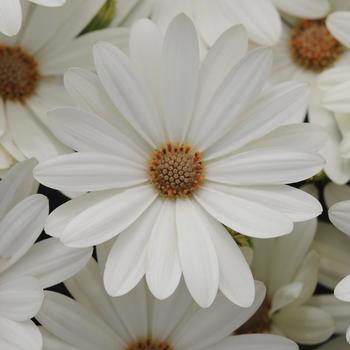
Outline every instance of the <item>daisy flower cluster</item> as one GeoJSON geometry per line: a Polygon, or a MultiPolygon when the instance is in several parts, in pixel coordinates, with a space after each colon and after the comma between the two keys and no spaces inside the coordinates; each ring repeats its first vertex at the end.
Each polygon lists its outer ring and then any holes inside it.
{"type": "Polygon", "coordinates": [[[0,350],[295,350],[299,349],[350,350],[350,0],[0,0],[0,350]]]}

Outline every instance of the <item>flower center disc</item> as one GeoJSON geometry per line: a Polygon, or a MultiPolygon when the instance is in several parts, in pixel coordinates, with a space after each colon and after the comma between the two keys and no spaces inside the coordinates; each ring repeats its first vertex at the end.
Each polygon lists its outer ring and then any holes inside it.
{"type": "Polygon", "coordinates": [[[191,146],[182,144],[176,144],[168,143],[166,146],[156,149],[153,153],[149,163],[149,170],[150,180],[160,194],[168,198],[175,198],[187,196],[191,196],[194,191],[198,189],[204,180],[203,172],[203,165],[201,161],[201,154],[192,150],[191,146]]]}
{"type": "Polygon", "coordinates": [[[37,86],[40,76],[37,63],[32,56],[28,54],[20,47],[12,47],[0,45],[0,97],[6,100],[18,101],[22,101],[33,94],[37,86]]]}
{"type": "Polygon", "coordinates": [[[257,311],[249,320],[238,329],[235,333],[240,335],[243,334],[248,334],[267,333],[270,331],[271,325],[271,321],[269,316],[269,312],[271,308],[271,302],[270,298],[266,297],[265,298],[259,309],[257,311]]]}
{"type": "Polygon", "coordinates": [[[301,20],[299,23],[291,33],[290,43],[291,53],[295,62],[306,69],[318,72],[332,65],[339,57],[344,50],[343,46],[328,30],[324,20],[301,20]]]}
{"type": "Polygon", "coordinates": [[[167,344],[161,341],[155,341],[151,339],[145,339],[147,340],[138,341],[130,345],[125,349],[128,350],[172,350],[172,348],[167,344]]]}

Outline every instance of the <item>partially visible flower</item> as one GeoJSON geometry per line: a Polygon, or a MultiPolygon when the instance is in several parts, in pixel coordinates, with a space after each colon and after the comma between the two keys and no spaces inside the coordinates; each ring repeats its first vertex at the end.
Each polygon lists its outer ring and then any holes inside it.
{"type": "Polygon", "coordinates": [[[324,133],[320,128],[307,124],[285,125],[306,103],[308,88],[306,84],[287,82],[264,89],[272,61],[270,49],[257,49],[247,53],[248,40],[245,31],[239,26],[228,30],[213,47],[201,65],[199,57],[198,41],[192,22],[184,15],[180,15],[171,24],[164,40],[152,21],[142,20],[132,28],[130,39],[130,58],[108,42],[95,45],[94,54],[97,75],[82,69],[70,70],[65,77],[66,87],[81,108],[60,108],[50,113],[50,128],[59,139],[77,152],[40,163],[34,174],[41,183],[56,189],[89,193],[66,203],[51,214],[46,226],[47,233],[58,238],[68,246],[79,247],[98,245],[117,236],[106,265],[105,284],[110,295],[119,296],[128,292],[145,276],[153,295],[161,299],[169,297],[176,289],[182,274],[193,297],[203,308],[211,305],[219,288],[232,302],[248,307],[254,298],[254,285],[250,270],[239,249],[222,224],[248,236],[261,237],[274,237],[292,232],[294,222],[304,221],[319,215],[322,209],[317,200],[302,191],[286,185],[310,177],[323,168],[323,159],[316,153],[325,142],[324,133]]]}
{"type": "Polygon", "coordinates": [[[339,88],[328,93],[328,97],[324,98],[324,90],[337,83],[348,80],[350,69],[345,67],[350,64],[350,1],[333,1],[331,11],[325,18],[316,20],[307,16],[284,25],[281,40],[273,47],[274,53],[274,64],[273,71],[270,81],[274,83],[287,80],[306,81],[312,86],[308,106],[308,116],[311,123],[319,125],[329,133],[329,139],[321,153],[326,158],[325,172],[333,181],[339,184],[344,184],[350,180],[350,166],[349,155],[342,149],[349,127],[346,122],[347,116],[339,114],[339,105],[343,102],[344,94],[339,88]],[[348,4],[348,11],[338,11],[344,9],[344,3],[348,4]]]}
{"type": "MultiPolygon", "coordinates": [[[[21,5],[21,0],[0,0],[0,31],[6,35],[11,36],[15,35],[19,32],[22,22],[22,11],[25,13],[28,11],[29,4],[25,2],[21,5]],[[24,8],[22,10],[22,5],[24,8]]],[[[28,0],[28,1],[44,6],[51,7],[55,7],[62,6],[66,0],[28,0]]]]}
{"type": "Polygon", "coordinates": [[[6,348],[19,349],[41,350],[42,342],[40,333],[34,324],[30,319],[35,316],[41,306],[43,299],[43,288],[56,284],[72,276],[87,263],[92,253],[92,249],[74,249],[63,246],[58,240],[50,238],[35,244],[34,243],[42,231],[48,215],[48,202],[46,197],[38,194],[30,195],[37,186],[32,177],[32,170],[35,164],[34,160],[28,160],[13,167],[0,182],[0,343],[2,348],[6,343],[6,348]]]}
{"type": "Polygon", "coordinates": [[[316,231],[317,219],[306,222],[296,224],[293,233],[279,238],[264,240],[253,239],[253,247],[254,257],[252,267],[254,277],[264,282],[267,290],[265,299],[257,313],[245,324],[238,330],[238,334],[263,332],[283,335],[299,343],[306,344],[319,344],[328,339],[334,333],[334,321],[330,314],[318,306],[310,305],[310,301],[317,284],[319,258],[316,252],[309,250],[316,231]]]}
{"type": "Polygon", "coordinates": [[[0,35],[0,169],[6,169],[16,162],[33,157],[39,160],[43,160],[72,151],[57,141],[47,127],[47,111],[53,108],[73,104],[63,87],[63,74],[69,67],[78,65],[87,68],[93,68],[91,49],[94,43],[100,39],[108,40],[124,48],[127,46],[128,30],[124,28],[111,28],[90,33],[77,37],[102,5],[105,0],[67,0],[64,6],[54,9],[28,3],[24,24],[18,35],[10,38],[0,35]]]}
{"type": "MultiPolygon", "coordinates": [[[[332,199],[335,203],[329,209],[329,218],[332,223],[340,230],[346,234],[350,236],[350,198],[346,195],[349,193],[348,190],[344,192],[338,191],[332,191],[332,199]]],[[[350,274],[337,285],[334,291],[334,295],[339,299],[345,301],[350,302],[350,274]]],[[[350,327],[349,327],[346,334],[347,341],[350,343],[350,327]]]]}
{"type": "Polygon", "coordinates": [[[321,18],[326,16],[330,8],[329,0],[243,0],[156,0],[152,13],[152,18],[160,27],[163,33],[165,32],[169,24],[178,14],[183,13],[192,18],[203,42],[204,46],[211,47],[221,34],[234,25],[239,24],[243,24],[248,33],[249,39],[256,43],[266,46],[271,46],[276,44],[280,38],[282,30],[282,23],[279,11],[301,18],[321,18]]]}
{"type": "Polygon", "coordinates": [[[261,282],[257,282],[256,289],[256,295],[253,305],[248,308],[241,308],[233,304],[219,292],[212,306],[205,310],[199,308],[194,302],[187,290],[184,283],[180,283],[173,296],[163,301],[156,300],[149,292],[143,280],[127,295],[115,298],[109,297],[105,292],[100,269],[96,262],[92,259],[84,270],[65,283],[75,300],[54,292],[46,292],[43,305],[37,317],[44,328],[42,332],[44,340],[43,350],[62,349],[91,350],[186,350],[191,349],[202,350],[206,349],[227,350],[250,350],[261,348],[272,350],[298,350],[297,345],[288,339],[279,336],[263,335],[252,335],[230,336],[230,334],[252,316],[264,299],[265,289],[261,282]]]}
{"type": "MultiPolygon", "coordinates": [[[[312,247],[320,255],[319,283],[333,290],[338,282],[347,275],[350,274],[350,238],[341,231],[337,229],[334,225],[321,221],[318,223],[317,232],[312,247]]],[[[329,183],[324,190],[324,197],[326,205],[329,208],[337,202],[344,200],[350,199],[350,187],[343,185],[337,185],[333,183],[329,183]]]]}

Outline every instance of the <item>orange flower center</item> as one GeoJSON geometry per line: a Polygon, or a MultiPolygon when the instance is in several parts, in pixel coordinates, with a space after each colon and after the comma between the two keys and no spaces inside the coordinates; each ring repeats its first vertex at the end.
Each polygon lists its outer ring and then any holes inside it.
{"type": "Polygon", "coordinates": [[[4,100],[19,101],[23,102],[27,98],[31,96],[36,90],[40,77],[37,63],[32,56],[27,53],[20,47],[13,47],[2,45],[0,45],[0,95],[4,100]]]}
{"type": "Polygon", "coordinates": [[[155,341],[151,339],[144,339],[146,340],[137,341],[133,343],[126,348],[126,350],[171,350],[173,349],[169,345],[164,342],[160,341],[155,341]]]}
{"type": "Polygon", "coordinates": [[[336,61],[344,50],[344,46],[331,34],[327,28],[324,20],[308,20],[306,19],[299,22],[299,23],[291,33],[290,44],[291,53],[294,61],[299,65],[305,69],[317,72],[329,67],[336,61]]]}
{"type": "Polygon", "coordinates": [[[200,187],[204,180],[204,170],[200,153],[192,150],[191,146],[182,144],[175,144],[169,143],[164,146],[155,150],[152,154],[149,164],[149,172],[150,180],[159,193],[163,196],[169,198],[174,198],[189,196],[200,187]]]}

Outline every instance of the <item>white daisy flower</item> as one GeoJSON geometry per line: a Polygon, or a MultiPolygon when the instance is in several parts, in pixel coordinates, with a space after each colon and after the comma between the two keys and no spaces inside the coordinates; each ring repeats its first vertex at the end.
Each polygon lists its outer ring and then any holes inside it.
{"type": "MultiPolygon", "coordinates": [[[[312,247],[319,254],[320,258],[319,283],[333,290],[339,281],[350,273],[350,257],[349,253],[350,249],[350,238],[341,231],[337,229],[334,225],[325,222],[319,221],[316,235],[312,247]]],[[[350,199],[350,186],[338,185],[330,183],[324,188],[324,197],[326,205],[329,209],[333,204],[350,199]]]]}
{"type": "MultiPolygon", "coordinates": [[[[6,35],[11,36],[15,35],[19,32],[22,22],[22,8],[20,0],[1,0],[0,5],[0,31],[6,35]]],[[[40,5],[50,7],[55,7],[62,6],[66,0],[28,0],[31,2],[40,5]]]]}
{"type": "Polygon", "coordinates": [[[42,350],[42,341],[40,333],[30,318],[34,317],[40,308],[43,298],[43,288],[49,287],[70,277],[86,265],[92,253],[92,249],[75,249],[66,247],[56,239],[50,238],[35,244],[34,243],[42,231],[48,215],[48,202],[45,196],[37,194],[31,195],[37,188],[37,184],[32,177],[32,171],[35,163],[32,159],[18,164],[12,168],[0,182],[0,334],[0,349],[33,350],[42,350]]]}
{"type": "Polygon", "coordinates": [[[307,85],[289,82],[263,90],[270,71],[272,57],[269,49],[257,49],[247,54],[247,37],[241,27],[232,28],[221,37],[200,66],[198,43],[194,27],[186,16],[181,15],[174,20],[163,42],[157,27],[148,20],[139,21],[132,29],[130,43],[130,59],[119,49],[107,43],[95,45],[94,56],[97,75],[81,69],[70,70],[65,77],[66,87],[82,108],[62,108],[50,113],[50,128],[60,140],[78,152],[43,162],[35,170],[36,179],[47,186],[65,191],[91,192],[61,206],[52,213],[46,226],[47,232],[73,248],[102,244],[120,234],[113,247],[106,266],[105,277],[106,288],[111,295],[118,296],[129,292],[145,274],[149,287],[156,297],[163,299],[170,296],[178,285],[182,272],[192,296],[203,308],[211,305],[219,288],[232,301],[242,306],[249,306],[254,298],[253,278],[240,251],[221,224],[254,237],[274,237],[292,232],[294,222],[307,220],[320,214],[321,207],[317,200],[302,191],[283,185],[307,178],[322,169],[323,161],[316,152],[324,142],[324,133],[311,125],[280,126],[299,112],[307,97],[307,85]]]}
{"type": "Polygon", "coordinates": [[[303,18],[322,18],[329,12],[330,5],[328,0],[261,0],[257,1],[253,0],[156,0],[152,13],[152,18],[160,27],[164,32],[174,17],[181,13],[183,13],[192,18],[203,42],[205,46],[211,46],[223,32],[232,26],[238,24],[243,24],[249,35],[249,39],[258,44],[266,46],[271,46],[276,44],[280,38],[282,30],[282,24],[280,15],[278,11],[282,11],[287,14],[303,18]]]}
{"type": "Polygon", "coordinates": [[[46,292],[43,305],[37,317],[39,321],[43,326],[44,350],[62,349],[87,350],[142,350],[177,350],[198,349],[234,350],[264,348],[274,350],[298,350],[297,345],[288,339],[279,336],[263,335],[253,335],[231,336],[232,331],[240,327],[257,310],[265,295],[265,289],[262,283],[257,282],[256,289],[256,295],[253,305],[248,308],[241,308],[233,304],[221,294],[218,295],[210,309],[201,309],[194,302],[182,282],[172,297],[164,301],[160,301],[151,296],[142,280],[135,289],[127,295],[116,298],[109,297],[104,290],[99,267],[95,261],[91,260],[85,269],[65,283],[75,300],[54,292],[46,292]]]}
{"type": "Polygon", "coordinates": [[[252,266],[254,278],[261,280],[266,286],[266,296],[258,312],[244,325],[238,330],[238,334],[253,333],[270,333],[283,335],[301,344],[318,344],[324,342],[333,334],[335,325],[333,319],[330,314],[321,308],[310,304],[310,300],[315,290],[317,284],[319,259],[317,254],[309,249],[316,233],[317,220],[313,219],[303,223],[296,224],[293,233],[283,237],[265,240],[252,239],[254,255],[252,266]]]}
{"type": "Polygon", "coordinates": [[[15,161],[33,157],[41,160],[71,151],[56,140],[46,127],[47,123],[46,112],[55,107],[72,103],[65,92],[62,82],[63,74],[69,66],[78,66],[93,67],[91,50],[93,43],[103,38],[123,47],[127,40],[127,29],[117,28],[112,28],[86,34],[76,38],[103,4],[104,0],[68,0],[64,6],[56,9],[35,5],[28,2],[23,3],[24,24],[18,35],[10,38],[0,34],[0,169],[5,169],[11,166],[15,161]]]}
{"type": "Polygon", "coordinates": [[[338,2],[332,1],[332,10],[326,18],[320,19],[305,18],[300,20],[294,19],[289,26],[285,23],[281,40],[274,47],[274,65],[271,81],[275,83],[287,80],[308,81],[311,85],[311,90],[308,109],[309,122],[322,126],[329,132],[329,140],[322,153],[326,160],[325,173],[335,182],[342,185],[350,180],[350,164],[349,157],[342,149],[342,142],[349,129],[346,117],[340,113],[339,106],[344,96],[339,88],[331,90],[325,99],[323,91],[336,84],[349,79],[350,71],[346,66],[350,64],[350,1],[338,2]],[[347,7],[349,11],[336,11],[347,7]]]}

